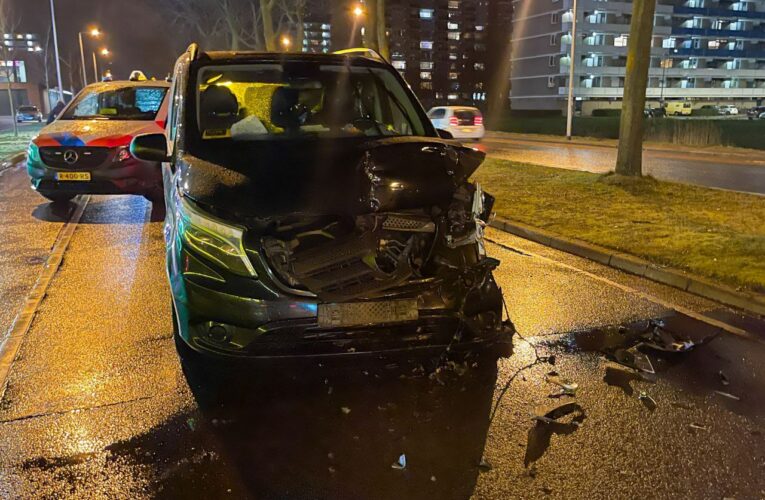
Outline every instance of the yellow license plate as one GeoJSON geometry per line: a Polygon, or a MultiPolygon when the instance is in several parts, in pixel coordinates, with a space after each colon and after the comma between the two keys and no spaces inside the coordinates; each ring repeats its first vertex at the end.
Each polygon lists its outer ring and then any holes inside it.
{"type": "Polygon", "coordinates": [[[56,175],[56,180],[63,181],[91,181],[91,172],[57,172],[56,175]]]}
{"type": "Polygon", "coordinates": [[[462,132],[467,132],[465,133],[472,132],[472,129],[468,128],[464,128],[463,127],[462,132]]]}

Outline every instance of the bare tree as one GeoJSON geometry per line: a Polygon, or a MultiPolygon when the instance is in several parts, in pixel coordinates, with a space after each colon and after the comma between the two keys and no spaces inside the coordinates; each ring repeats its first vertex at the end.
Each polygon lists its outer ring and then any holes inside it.
{"type": "MultiPolygon", "coordinates": [[[[7,92],[9,104],[9,109],[14,132],[14,136],[18,136],[18,128],[14,111],[15,107],[13,97],[12,86],[12,82],[16,80],[15,62],[13,52],[13,48],[9,47],[4,44],[0,44],[0,57],[2,57],[2,71],[7,83],[7,92]]],[[[0,0],[0,33],[5,34],[11,34],[15,32],[20,22],[19,18],[15,16],[11,6],[10,0],[0,0]]]]}
{"type": "Polygon", "coordinates": [[[247,49],[276,51],[280,49],[279,36],[288,33],[293,34],[300,45],[304,37],[304,19],[308,0],[168,0],[166,7],[175,24],[189,29],[203,46],[223,46],[231,50],[240,50],[247,49]]]}
{"type": "Polygon", "coordinates": [[[386,27],[386,15],[385,0],[366,0],[367,11],[366,14],[365,34],[364,38],[365,42],[365,46],[381,54],[386,60],[389,59],[389,48],[388,37],[386,27]]]}

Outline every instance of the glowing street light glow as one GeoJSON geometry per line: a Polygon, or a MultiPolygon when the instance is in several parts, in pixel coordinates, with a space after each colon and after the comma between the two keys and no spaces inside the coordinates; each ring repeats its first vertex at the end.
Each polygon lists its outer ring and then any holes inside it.
{"type": "Polygon", "coordinates": [[[103,48],[100,50],[100,54],[103,56],[108,56],[110,53],[109,49],[105,48],[103,48]]]}
{"type": "Polygon", "coordinates": [[[357,4],[353,9],[353,11],[352,11],[355,17],[360,17],[364,14],[364,10],[361,5],[359,5],[357,4]]]}
{"type": "Polygon", "coordinates": [[[99,29],[97,28],[93,28],[89,30],[88,34],[93,37],[97,37],[101,35],[101,33],[99,29]]]}
{"type": "Polygon", "coordinates": [[[289,49],[289,48],[291,44],[291,40],[286,36],[282,36],[281,39],[281,43],[285,50],[289,49]]]}

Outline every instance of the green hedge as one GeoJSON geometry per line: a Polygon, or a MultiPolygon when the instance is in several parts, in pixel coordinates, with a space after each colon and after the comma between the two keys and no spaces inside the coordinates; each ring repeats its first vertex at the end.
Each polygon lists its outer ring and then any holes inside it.
{"type": "Polygon", "coordinates": [[[617,117],[621,116],[621,109],[595,109],[592,113],[592,117],[617,117]]]}
{"type": "MultiPolygon", "coordinates": [[[[693,146],[719,145],[757,149],[765,149],[765,120],[689,120],[666,118],[668,119],[647,119],[645,123],[645,139],[649,141],[670,143],[693,146]]],[[[517,133],[559,135],[565,135],[566,125],[566,117],[532,118],[505,117],[494,130],[517,133]]],[[[574,117],[573,132],[574,136],[614,139],[618,139],[620,117],[574,117]]]]}

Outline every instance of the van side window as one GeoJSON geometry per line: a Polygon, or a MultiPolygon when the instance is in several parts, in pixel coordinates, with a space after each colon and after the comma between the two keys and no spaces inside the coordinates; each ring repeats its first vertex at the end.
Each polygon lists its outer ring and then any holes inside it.
{"type": "Polygon", "coordinates": [[[429,118],[434,119],[440,119],[445,117],[446,113],[446,112],[445,108],[439,108],[432,110],[429,115],[429,118]]]}

